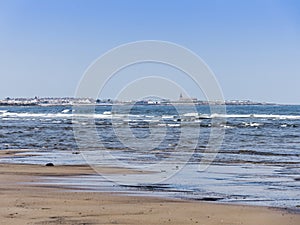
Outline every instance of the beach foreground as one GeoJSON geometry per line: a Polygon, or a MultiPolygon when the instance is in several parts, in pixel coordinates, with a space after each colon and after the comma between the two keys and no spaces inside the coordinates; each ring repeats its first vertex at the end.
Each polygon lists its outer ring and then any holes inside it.
{"type": "Polygon", "coordinates": [[[93,192],[67,189],[54,184],[53,185],[37,183],[44,176],[68,176],[85,174],[93,174],[94,172],[89,166],[59,166],[49,167],[37,165],[0,164],[0,178],[1,182],[0,189],[0,218],[1,224],[217,224],[265,224],[279,225],[286,224],[300,224],[300,214],[296,214],[282,210],[263,207],[258,207],[220,204],[192,201],[176,200],[148,197],[138,197],[126,196],[114,193],[93,192]]]}

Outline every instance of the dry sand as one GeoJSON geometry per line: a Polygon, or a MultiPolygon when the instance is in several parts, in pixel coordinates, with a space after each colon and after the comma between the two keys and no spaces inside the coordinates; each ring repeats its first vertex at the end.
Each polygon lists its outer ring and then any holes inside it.
{"type": "MultiPolygon", "coordinates": [[[[120,195],[113,193],[87,192],[70,191],[64,187],[60,187],[56,185],[38,185],[34,183],[40,180],[42,176],[68,176],[84,174],[93,174],[94,172],[89,166],[60,166],[48,167],[36,165],[22,165],[0,164],[0,224],[95,224],[178,224],[182,225],[189,224],[224,224],[233,225],[237,224],[270,225],[277,225],[300,224],[300,214],[295,214],[282,210],[263,207],[257,207],[221,204],[193,201],[175,200],[147,197],[135,197],[120,195]]],[[[5,155],[3,151],[1,157],[2,157],[5,155]]]]}

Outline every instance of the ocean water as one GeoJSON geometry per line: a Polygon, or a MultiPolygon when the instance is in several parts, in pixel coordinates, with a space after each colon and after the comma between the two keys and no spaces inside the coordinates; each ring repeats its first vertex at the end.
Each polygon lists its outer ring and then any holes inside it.
{"type": "MultiPolygon", "coordinates": [[[[293,209],[299,209],[300,205],[300,106],[276,105],[241,106],[226,106],[226,114],[211,114],[209,106],[196,106],[196,110],[191,106],[135,105],[129,108],[125,106],[97,106],[93,115],[65,106],[0,107],[0,151],[4,149],[29,149],[33,156],[19,154],[15,157],[0,158],[0,162],[19,163],[32,163],[43,164],[50,161],[56,164],[79,164],[88,163],[77,152],[87,151],[96,154],[107,151],[125,165],[133,165],[139,168],[144,165],[156,164],[174,156],[187,154],[188,158],[184,167],[179,169],[174,175],[160,183],[151,184],[146,182],[140,182],[136,185],[112,185],[118,190],[126,190],[130,193],[149,194],[183,198],[282,207],[293,209]],[[218,153],[209,167],[203,171],[198,170],[199,164],[205,155],[212,129],[221,129],[225,133],[218,153]],[[77,127],[81,127],[77,134],[76,139],[73,130],[77,127]],[[213,122],[214,118],[223,118],[218,123],[213,122]],[[74,115],[79,115],[79,120],[74,119],[74,115]],[[96,135],[90,140],[91,132],[96,135]],[[93,125],[89,124],[92,117],[93,125]]],[[[68,178],[69,180],[56,180],[76,187],[76,179],[81,180],[77,186],[84,186],[82,182],[85,178],[85,188],[101,189],[91,181],[95,178],[85,177],[83,178],[68,178]]]]}

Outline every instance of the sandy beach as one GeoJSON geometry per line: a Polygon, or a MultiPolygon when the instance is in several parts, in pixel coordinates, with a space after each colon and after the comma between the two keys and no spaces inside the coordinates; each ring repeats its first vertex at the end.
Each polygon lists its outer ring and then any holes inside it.
{"type": "MultiPolygon", "coordinates": [[[[1,181],[0,188],[0,218],[1,224],[216,224],[226,224],[230,225],[237,224],[261,224],[265,225],[300,224],[300,214],[289,212],[285,210],[272,208],[235,205],[201,202],[197,201],[175,200],[150,197],[138,197],[126,196],[115,193],[108,193],[73,190],[62,186],[45,184],[44,185],[40,182],[44,176],[68,176],[96,174],[89,166],[59,166],[49,167],[38,165],[0,164],[0,177],[1,181]]],[[[0,158],[14,153],[10,151],[1,151],[0,158]]],[[[125,171],[110,169],[113,173],[117,172],[124,173],[125,171]]],[[[109,172],[107,167],[104,171],[109,172]]]]}
{"type": "Polygon", "coordinates": [[[105,224],[150,225],[300,225],[300,0],[215,1],[207,0],[174,1],[102,0],[0,0],[0,225],[96,225],[105,224]]]}

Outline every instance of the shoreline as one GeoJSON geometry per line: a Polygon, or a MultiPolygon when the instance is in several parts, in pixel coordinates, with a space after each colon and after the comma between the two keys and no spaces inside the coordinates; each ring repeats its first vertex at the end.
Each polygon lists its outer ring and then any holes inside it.
{"type": "MultiPolygon", "coordinates": [[[[130,176],[136,174],[140,175],[143,174],[154,173],[147,170],[142,170],[125,167],[118,167],[111,165],[101,165],[97,166],[97,172],[83,160],[82,156],[77,152],[56,152],[55,154],[43,151],[37,151],[33,149],[4,149],[0,151],[0,164],[1,172],[9,173],[15,175],[16,173],[38,177],[38,183],[44,186],[48,185],[85,192],[106,192],[110,189],[112,193],[121,193],[128,196],[155,197],[165,199],[183,200],[201,202],[207,202],[217,204],[265,207],[277,209],[296,213],[300,213],[300,205],[296,197],[292,204],[280,204],[276,197],[267,199],[267,204],[263,194],[261,200],[256,200],[230,197],[230,193],[235,193],[230,191],[227,198],[226,191],[220,192],[209,192],[210,188],[209,179],[205,178],[197,185],[206,185],[202,182],[208,182],[208,186],[202,188],[209,188],[205,191],[199,192],[197,188],[193,189],[182,187],[176,185],[181,183],[180,179],[184,179],[181,173],[175,182],[170,181],[162,184],[151,184],[149,183],[132,185],[128,184],[117,184],[109,180],[111,176],[119,175],[124,176],[130,176]],[[53,167],[47,167],[46,164],[51,164],[54,163],[53,167]],[[4,165],[8,167],[6,171],[4,165]],[[55,170],[55,173],[50,172],[55,170]],[[197,192],[192,192],[194,189],[197,192]],[[13,168],[9,168],[13,165],[13,168]]],[[[218,179],[220,168],[216,165],[211,165],[209,173],[217,174],[212,176],[206,176],[209,178],[218,179]]],[[[229,173],[224,173],[225,178],[232,170],[237,170],[236,166],[231,165],[228,169],[229,173]]],[[[239,174],[243,175],[244,171],[235,171],[239,174]]],[[[251,193],[250,188],[247,193],[251,193]]],[[[189,170],[184,173],[189,173],[189,170]]]]}
{"type": "MultiPolygon", "coordinates": [[[[204,224],[275,224],[299,224],[300,220],[300,214],[296,212],[279,208],[256,206],[251,206],[191,200],[162,198],[158,197],[131,196],[116,192],[103,192],[83,191],[70,188],[62,185],[48,184],[43,185],[43,178],[49,176],[62,177],[97,174],[88,166],[60,166],[48,167],[39,165],[19,164],[9,164],[1,163],[0,168],[1,190],[0,195],[1,199],[0,206],[0,218],[3,223],[8,224],[99,224],[204,224]]],[[[111,169],[105,168],[107,173],[111,169]]]]}

